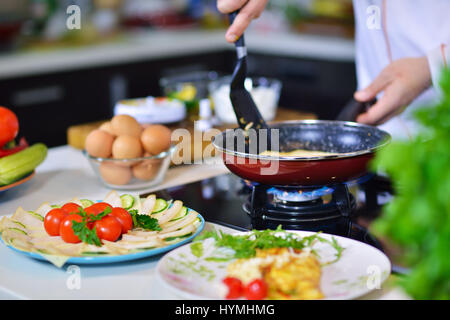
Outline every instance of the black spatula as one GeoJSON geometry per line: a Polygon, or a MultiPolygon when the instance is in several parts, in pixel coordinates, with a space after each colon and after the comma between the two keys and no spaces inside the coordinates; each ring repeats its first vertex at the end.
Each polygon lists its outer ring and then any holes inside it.
{"type": "MultiPolygon", "coordinates": [[[[242,35],[235,43],[238,60],[232,76],[230,91],[230,97],[239,126],[243,129],[267,129],[268,127],[261,115],[249,92],[246,89],[244,85],[247,74],[247,51],[244,40],[244,35],[242,35]]],[[[230,14],[229,15],[230,24],[232,24],[238,13],[237,11],[230,14]]]]}

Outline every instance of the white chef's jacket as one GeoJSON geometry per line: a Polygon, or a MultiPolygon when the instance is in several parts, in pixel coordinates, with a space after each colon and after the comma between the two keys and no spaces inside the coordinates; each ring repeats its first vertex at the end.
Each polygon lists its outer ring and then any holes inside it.
{"type": "Polygon", "coordinates": [[[412,115],[412,111],[417,108],[431,103],[439,97],[438,83],[441,71],[444,66],[450,67],[450,0],[353,0],[356,23],[356,64],[358,84],[358,89],[362,89],[368,86],[384,68],[392,61],[403,58],[427,56],[434,85],[424,92],[401,114],[393,118],[379,127],[387,131],[396,139],[407,139],[415,135],[419,127],[412,115]]]}

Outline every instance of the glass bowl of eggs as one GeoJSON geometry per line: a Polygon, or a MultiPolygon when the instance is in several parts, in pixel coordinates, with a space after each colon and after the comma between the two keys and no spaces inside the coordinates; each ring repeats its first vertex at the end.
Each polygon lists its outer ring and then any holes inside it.
{"type": "Polygon", "coordinates": [[[171,130],[165,126],[156,124],[150,125],[141,125],[132,117],[128,115],[117,115],[110,121],[89,133],[86,139],[83,152],[100,181],[109,188],[125,190],[144,189],[161,183],[170,165],[172,156],[177,148],[171,144],[171,130]]]}

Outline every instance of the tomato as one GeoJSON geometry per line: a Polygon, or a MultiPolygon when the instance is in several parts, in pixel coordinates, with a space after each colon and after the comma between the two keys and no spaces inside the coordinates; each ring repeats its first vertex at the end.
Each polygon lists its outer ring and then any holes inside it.
{"type": "Polygon", "coordinates": [[[69,214],[71,215],[67,215],[61,223],[60,228],[60,234],[62,238],[65,242],[72,243],[78,243],[82,241],[74,234],[72,227],[72,221],[81,222],[82,222],[83,218],[78,214],[69,214]]]}
{"type": "Polygon", "coordinates": [[[119,207],[114,207],[109,215],[114,217],[121,223],[122,227],[122,234],[126,233],[130,230],[132,229],[133,225],[132,217],[126,209],[119,207]]]}
{"type": "Polygon", "coordinates": [[[44,227],[47,233],[51,236],[56,236],[60,235],[60,225],[61,223],[67,215],[64,211],[58,208],[57,208],[50,210],[46,215],[44,221],[44,227]]]}
{"type": "Polygon", "coordinates": [[[251,300],[261,300],[267,297],[268,288],[266,282],[261,279],[256,279],[249,283],[244,289],[244,295],[246,299],[251,300]]]}
{"type": "Polygon", "coordinates": [[[18,120],[15,114],[10,110],[4,107],[0,107],[0,148],[2,148],[5,144],[14,139],[17,135],[19,129],[19,125],[18,120]]]}
{"type": "Polygon", "coordinates": [[[0,147],[0,158],[3,157],[5,157],[16,153],[21,151],[25,149],[29,146],[27,141],[22,137],[19,142],[19,144],[14,147],[5,149],[1,149],[0,147]]]}
{"type": "Polygon", "coordinates": [[[72,202],[71,202],[64,204],[61,208],[62,210],[68,214],[73,213],[78,213],[81,206],[78,205],[72,202]]]}
{"type": "Polygon", "coordinates": [[[236,299],[242,296],[243,294],[244,288],[242,283],[240,279],[232,277],[226,277],[223,281],[223,282],[228,288],[228,293],[226,296],[227,299],[236,299]]]}
{"type": "Polygon", "coordinates": [[[100,203],[96,203],[90,206],[85,209],[86,213],[89,214],[97,215],[101,213],[108,207],[112,209],[112,206],[107,203],[103,202],[98,202],[100,203]]]}
{"type": "Polygon", "coordinates": [[[101,239],[109,241],[115,241],[121,236],[122,232],[122,226],[120,222],[114,217],[109,215],[104,217],[100,220],[96,221],[95,220],[94,227],[96,230],[97,236],[101,239]]]}

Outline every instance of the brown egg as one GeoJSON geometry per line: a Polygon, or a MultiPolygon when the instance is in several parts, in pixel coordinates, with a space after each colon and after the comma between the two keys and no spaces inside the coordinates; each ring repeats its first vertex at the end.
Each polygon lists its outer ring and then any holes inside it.
{"type": "Polygon", "coordinates": [[[117,137],[114,142],[112,146],[112,154],[114,158],[119,159],[124,159],[141,157],[143,152],[141,144],[138,138],[133,136],[123,135],[117,137]]]}
{"type": "Polygon", "coordinates": [[[126,135],[133,136],[139,138],[142,132],[142,128],[140,124],[132,117],[128,115],[118,115],[114,117],[113,117],[111,121],[111,127],[114,134],[118,136],[122,135],[126,135]]]}
{"type": "Polygon", "coordinates": [[[138,179],[146,181],[150,180],[154,178],[155,178],[159,171],[159,169],[161,165],[161,159],[148,159],[150,160],[145,160],[138,164],[132,167],[132,172],[134,176],[138,179]]]}
{"type": "Polygon", "coordinates": [[[117,165],[110,162],[101,162],[99,169],[101,176],[104,180],[106,182],[110,184],[119,185],[123,185],[128,184],[132,177],[131,168],[117,165]]]}
{"type": "Polygon", "coordinates": [[[114,136],[116,136],[116,135],[113,130],[112,127],[111,122],[106,122],[102,124],[99,128],[99,129],[107,132],[114,136]]]}
{"type": "Polygon", "coordinates": [[[85,148],[89,155],[95,157],[99,157],[106,158],[111,156],[112,152],[112,147],[114,140],[114,136],[105,131],[97,129],[89,133],[85,141],[85,148]]]}
{"type": "Polygon", "coordinates": [[[154,155],[158,154],[169,149],[171,142],[171,130],[163,125],[151,125],[144,130],[141,135],[141,141],[143,146],[146,151],[154,155]]]}

